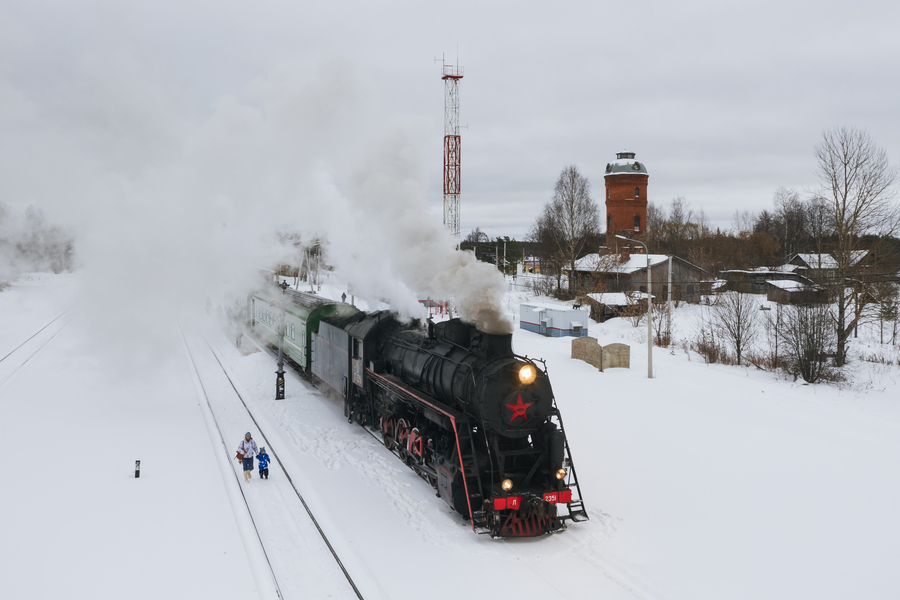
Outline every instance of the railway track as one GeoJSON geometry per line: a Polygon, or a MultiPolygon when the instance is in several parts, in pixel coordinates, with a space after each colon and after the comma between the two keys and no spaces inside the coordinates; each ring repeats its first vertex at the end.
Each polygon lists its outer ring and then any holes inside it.
{"type": "MultiPolygon", "coordinates": [[[[596,572],[598,578],[602,578],[618,590],[635,600],[662,600],[669,597],[640,575],[633,572],[596,551],[589,540],[573,547],[574,553],[568,565],[579,564],[573,570],[586,569],[596,572]]],[[[530,578],[533,583],[533,594],[527,597],[552,597],[563,598],[570,597],[560,587],[558,581],[540,571],[516,564],[503,574],[518,579],[530,578]]],[[[270,356],[273,360],[277,359],[277,351],[268,346],[264,341],[250,334],[245,334],[243,340],[248,340],[262,352],[270,356]]],[[[396,448],[385,448],[384,441],[379,430],[366,427],[362,427],[382,448],[390,452],[403,461],[403,457],[396,448]]],[[[304,386],[317,390],[325,396],[329,391],[321,390],[290,361],[286,359],[285,364],[291,364],[295,373],[304,386]]],[[[597,510],[599,518],[594,521],[603,524],[605,518],[612,518],[597,510]]],[[[422,472],[416,471],[417,475],[426,479],[422,472]]]]}
{"type": "Polygon", "coordinates": [[[78,313],[74,314],[46,339],[35,341],[36,348],[30,348],[29,343],[74,309],[81,302],[76,302],[16,346],[0,359],[0,367],[7,367],[19,360],[21,361],[6,372],[0,372],[0,393],[6,388],[15,375],[38,354],[76,318],[78,313]],[[25,356],[24,361],[19,358],[25,356]]]}
{"type": "MultiPolygon", "coordinates": [[[[258,445],[265,446],[289,485],[293,495],[302,506],[305,513],[353,594],[347,596],[365,600],[361,591],[335,546],[301,492],[286,463],[269,440],[261,423],[250,407],[213,345],[204,337],[201,349],[192,348],[184,331],[180,330],[182,340],[203,399],[208,409],[217,438],[222,444],[226,461],[230,458],[230,447],[225,440],[226,435],[213,407],[208,386],[211,377],[212,361],[207,361],[210,366],[203,375],[197,363],[198,352],[203,352],[215,360],[217,378],[222,376],[227,384],[227,388],[253,423],[259,433],[258,445]]],[[[267,552],[265,537],[254,516],[253,502],[248,497],[235,469],[230,467],[231,472],[240,494],[242,509],[249,516],[254,536],[259,545],[265,565],[265,569],[273,582],[275,595],[279,598],[284,598],[273,557],[267,552]]]]}

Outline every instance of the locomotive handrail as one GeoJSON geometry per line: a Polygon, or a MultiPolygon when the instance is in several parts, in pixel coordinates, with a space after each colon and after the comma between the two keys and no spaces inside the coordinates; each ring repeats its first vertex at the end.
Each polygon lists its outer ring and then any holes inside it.
{"type": "Polygon", "coordinates": [[[466,479],[465,467],[462,458],[458,429],[456,422],[456,417],[450,409],[446,409],[436,405],[421,398],[407,389],[401,387],[391,381],[385,376],[378,374],[367,368],[366,371],[376,380],[380,379],[386,385],[393,387],[402,394],[410,396],[415,400],[424,404],[450,418],[454,430],[454,434],[456,442],[457,453],[459,460],[469,514],[469,518],[472,526],[473,532],[475,532],[474,516],[471,505],[466,479]]]}
{"type": "Polygon", "coordinates": [[[580,489],[580,485],[574,465],[574,461],[568,441],[568,436],[566,435],[562,417],[557,405],[556,400],[554,395],[553,400],[553,406],[556,412],[556,415],[559,421],[560,429],[563,434],[564,441],[567,455],[569,456],[569,466],[578,494],[578,498],[581,503],[581,510],[587,520],[590,520],[585,507],[584,508],[583,496],[580,489]]]}

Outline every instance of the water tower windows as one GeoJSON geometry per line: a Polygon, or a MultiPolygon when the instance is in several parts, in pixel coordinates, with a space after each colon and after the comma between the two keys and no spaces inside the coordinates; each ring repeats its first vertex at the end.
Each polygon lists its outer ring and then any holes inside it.
{"type": "Polygon", "coordinates": [[[607,188],[607,199],[610,199],[610,192],[611,192],[609,188],[607,188]]]}
{"type": "Polygon", "coordinates": [[[635,198],[639,198],[640,196],[640,189],[639,187],[635,187],[635,198]]]}
{"type": "Polygon", "coordinates": [[[640,231],[640,216],[635,214],[634,219],[634,230],[636,231],[640,231]]]}
{"type": "Polygon", "coordinates": [[[612,227],[612,218],[610,214],[608,214],[607,219],[607,229],[611,229],[612,227]]]}

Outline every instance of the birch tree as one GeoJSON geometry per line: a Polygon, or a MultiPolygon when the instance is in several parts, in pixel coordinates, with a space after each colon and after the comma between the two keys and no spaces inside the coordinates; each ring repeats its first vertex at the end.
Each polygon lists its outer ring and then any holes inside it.
{"type": "Polygon", "coordinates": [[[824,132],[822,140],[815,150],[820,187],[817,197],[826,206],[834,241],[833,254],[837,264],[836,299],[836,366],[842,366],[846,361],[846,342],[858,322],[866,302],[858,281],[853,281],[856,275],[857,251],[862,249],[862,236],[870,234],[879,235],[892,235],[897,232],[900,216],[894,190],[898,174],[897,168],[891,165],[885,151],[875,143],[866,131],[849,127],[840,127],[824,132]]]}
{"type": "Polygon", "coordinates": [[[758,305],[751,295],[734,292],[726,292],[719,297],[713,315],[713,324],[720,336],[731,348],[735,353],[738,365],[742,365],[742,356],[755,340],[759,330],[758,305]]]}
{"type": "Polygon", "coordinates": [[[569,269],[569,291],[573,291],[575,262],[582,256],[589,240],[600,234],[599,209],[590,194],[590,183],[578,170],[576,166],[570,165],[563,169],[556,183],[552,200],[546,204],[533,229],[535,236],[548,242],[554,248],[554,252],[569,269]]]}

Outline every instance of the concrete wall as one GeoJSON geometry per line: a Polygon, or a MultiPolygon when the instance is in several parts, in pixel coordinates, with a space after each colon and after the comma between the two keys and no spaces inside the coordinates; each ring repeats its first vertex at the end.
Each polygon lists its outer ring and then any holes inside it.
{"type": "Polygon", "coordinates": [[[595,338],[583,337],[572,340],[571,358],[585,361],[602,371],[609,368],[630,368],[630,347],[626,344],[616,343],[605,346],[600,346],[595,338]]]}

